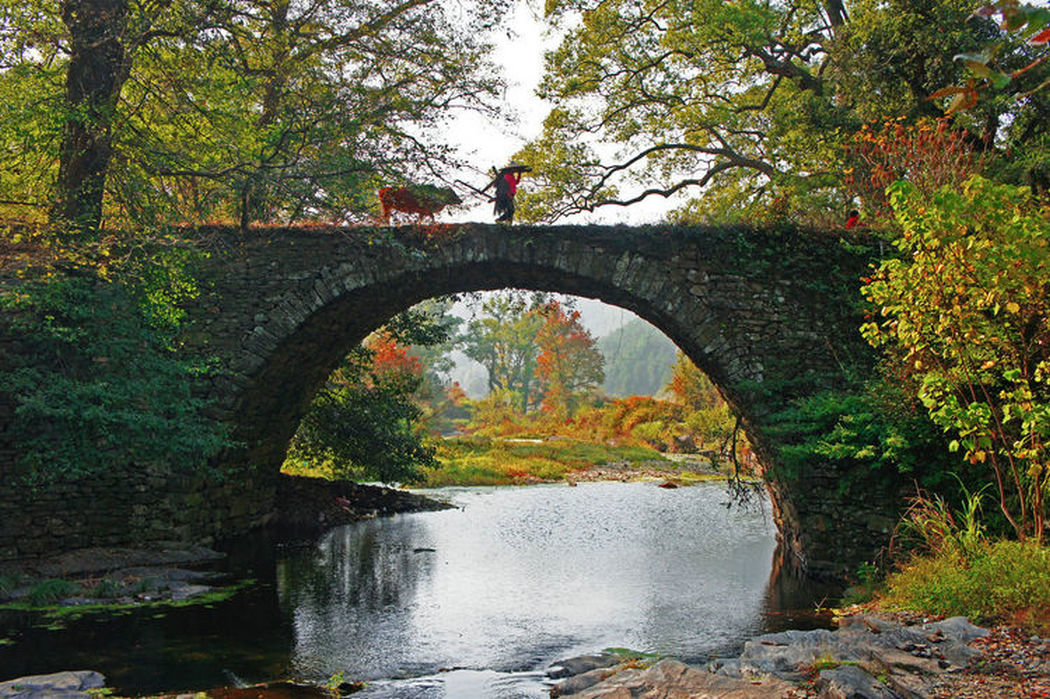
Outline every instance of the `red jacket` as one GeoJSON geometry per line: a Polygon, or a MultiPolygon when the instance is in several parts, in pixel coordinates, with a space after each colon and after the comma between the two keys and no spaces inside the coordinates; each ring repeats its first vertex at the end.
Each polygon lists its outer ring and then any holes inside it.
{"type": "Polygon", "coordinates": [[[508,190],[511,197],[515,196],[517,186],[521,179],[522,174],[519,172],[505,172],[504,177],[508,185],[508,190]]]}

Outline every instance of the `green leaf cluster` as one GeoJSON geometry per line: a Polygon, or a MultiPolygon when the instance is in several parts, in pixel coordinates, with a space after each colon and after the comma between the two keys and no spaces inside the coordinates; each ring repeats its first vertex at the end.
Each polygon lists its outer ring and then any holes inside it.
{"type": "MultiPolygon", "coordinates": [[[[284,467],[285,471],[319,473],[329,478],[391,482],[418,482],[425,478],[425,469],[437,466],[434,446],[430,444],[422,424],[425,413],[422,401],[436,391],[431,361],[420,362],[418,371],[390,371],[376,365],[376,351],[362,344],[350,352],[313,400],[292,441],[284,467]]],[[[402,348],[412,347],[413,353],[423,353],[447,343],[457,324],[441,313],[448,304],[429,302],[412,308],[394,317],[381,331],[402,348]]]]}
{"type": "MultiPolygon", "coordinates": [[[[948,481],[956,464],[945,454],[940,434],[920,406],[899,387],[876,379],[867,384],[820,392],[797,400],[771,415],[767,423],[768,434],[779,444],[778,477],[798,478],[819,464],[840,464],[839,472],[854,474],[846,478],[861,478],[866,473],[880,473],[892,478],[904,473],[922,487],[937,487],[948,481]]],[[[840,486],[845,490],[851,483],[843,481],[840,486]]]]}
{"type": "Polygon", "coordinates": [[[424,478],[423,468],[436,466],[435,449],[425,442],[417,424],[424,411],[412,400],[412,395],[422,382],[421,376],[409,381],[404,377],[370,372],[372,352],[362,347],[351,353],[341,366],[338,380],[332,380],[316,395],[291,444],[285,468],[294,471],[304,466],[332,478],[389,482],[417,482],[424,478]]]}
{"type": "Polygon", "coordinates": [[[85,186],[109,223],[156,223],[339,221],[358,219],[373,210],[375,185],[410,179],[421,170],[438,173],[454,159],[441,127],[460,110],[492,113],[501,79],[488,60],[486,33],[500,18],[506,0],[482,0],[468,14],[431,0],[409,1],[310,0],[299,4],[270,0],[235,0],[205,3],[189,0],[160,3],[66,3],[33,0],[0,6],[0,97],[5,105],[0,116],[0,212],[21,220],[42,220],[52,206],[85,186]]]}
{"type": "MultiPolygon", "coordinates": [[[[204,363],[179,356],[174,350],[178,314],[170,305],[158,303],[157,287],[146,281],[140,288],[100,278],[83,270],[42,281],[32,281],[6,291],[0,300],[26,346],[4,358],[4,370],[0,377],[0,391],[12,398],[17,409],[8,430],[20,455],[15,476],[19,482],[33,486],[92,477],[119,467],[162,467],[184,472],[210,472],[210,459],[230,443],[224,426],[207,417],[208,404],[193,391],[198,379],[209,372],[204,363]]],[[[174,273],[152,270],[158,280],[174,273]]]]}

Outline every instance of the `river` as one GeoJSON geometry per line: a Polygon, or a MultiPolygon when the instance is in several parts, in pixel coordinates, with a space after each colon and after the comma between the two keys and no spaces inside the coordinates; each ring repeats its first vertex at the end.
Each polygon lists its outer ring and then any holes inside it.
{"type": "Polygon", "coordinates": [[[252,547],[240,547],[226,565],[256,582],[229,601],[204,607],[85,617],[58,629],[38,628],[31,616],[4,614],[0,629],[13,643],[0,646],[0,679],[67,669],[98,669],[120,694],[205,689],[288,677],[320,682],[336,674],[368,685],[362,697],[547,697],[544,670],[556,659],[617,647],[672,656],[694,663],[738,651],[744,639],[764,631],[821,624],[807,612],[828,593],[785,578],[770,579],[775,542],[769,510],[727,508],[725,486],[717,483],[665,490],[652,483],[603,482],[546,486],[443,489],[426,493],[452,502],[457,509],[373,519],[334,529],[315,543],[275,546],[257,538],[252,547]]]}

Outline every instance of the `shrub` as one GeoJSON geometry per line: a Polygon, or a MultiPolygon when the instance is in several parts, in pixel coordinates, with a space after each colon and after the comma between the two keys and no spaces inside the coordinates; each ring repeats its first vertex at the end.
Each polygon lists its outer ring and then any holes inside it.
{"type": "Polygon", "coordinates": [[[49,579],[41,582],[32,588],[26,598],[26,602],[32,606],[38,607],[51,605],[65,598],[78,594],[81,590],[80,586],[74,582],[62,579],[49,579]]]}
{"type": "Polygon", "coordinates": [[[1050,630],[1050,549],[1031,542],[1000,541],[995,543],[984,543],[965,557],[953,548],[915,558],[887,578],[883,604],[944,616],[965,616],[978,623],[1004,622],[1020,624],[1031,632],[1046,633],[1050,630]]]}
{"type": "Polygon", "coordinates": [[[183,471],[207,469],[210,457],[230,443],[224,426],[206,416],[208,404],[194,395],[193,386],[207,370],[203,364],[179,356],[173,348],[176,313],[162,314],[142,290],[84,272],[79,276],[57,276],[28,284],[0,295],[0,303],[14,320],[15,329],[22,333],[28,352],[12,357],[11,369],[0,375],[0,392],[11,394],[17,407],[10,426],[19,454],[17,478],[24,484],[43,485],[64,479],[84,478],[113,468],[115,464],[165,463],[183,471]]]}

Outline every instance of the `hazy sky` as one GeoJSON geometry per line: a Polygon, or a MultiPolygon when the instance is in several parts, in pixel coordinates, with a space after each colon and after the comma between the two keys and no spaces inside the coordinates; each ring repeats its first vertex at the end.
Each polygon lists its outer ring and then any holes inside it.
{"type": "MultiPolygon", "coordinates": [[[[494,58],[507,84],[504,102],[509,113],[517,116],[517,123],[509,127],[494,123],[474,113],[464,113],[454,121],[448,136],[459,147],[465,159],[476,167],[476,171],[457,173],[458,177],[481,189],[488,181],[487,172],[491,167],[505,165],[521,147],[541,134],[543,121],[550,106],[534,94],[544,70],[544,52],[558,47],[559,38],[547,31],[548,26],[542,15],[542,3],[535,0],[519,0],[513,4],[513,15],[509,21],[510,30],[495,35],[496,50],[494,58]]],[[[606,207],[595,212],[560,220],[559,223],[657,223],[671,206],[661,197],[651,197],[640,204],[630,207],[606,207]]],[[[441,215],[440,220],[451,222],[480,221],[489,222],[493,220],[492,204],[482,200],[464,187],[456,186],[466,205],[448,210],[441,215]]],[[[527,189],[531,183],[527,175],[520,186],[527,189]]]]}

